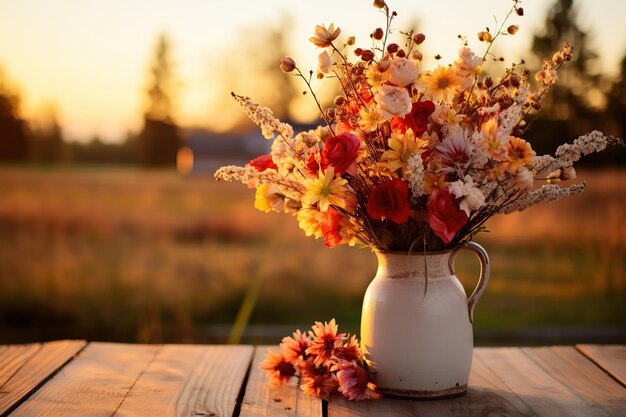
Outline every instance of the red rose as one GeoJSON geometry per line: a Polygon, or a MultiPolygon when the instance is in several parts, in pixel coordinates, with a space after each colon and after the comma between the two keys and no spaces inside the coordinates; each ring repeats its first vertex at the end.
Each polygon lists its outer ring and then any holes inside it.
{"type": "Polygon", "coordinates": [[[468,217],[466,213],[460,209],[459,205],[454,195],[450,194],[448,190],[435,190],[431,195],[427,205],[427,220],[431,228],[437,236],[441,238],[446,245],[451,242],[455,235],[468,221],[468,217]]]}
{"type": "Polygon", "coordinates": [[[409,201],[409,192],[408,183],[401,179],[397,178],[378,185],[369,195],[367,205],[367,211],[369,216],[377,221],[383,218],[387,218],[396,223],[401,224],[409,218],[411,211],[411,207],[409,201]]]}
{"type": "Polygon", "coordinates": [[[428,121],[430,116],[435,110],[435,104],[431,101],[425,101],[421,102],[412,103],[412,108],[409,114],[407,114],[403,119],[396,116],[391,120],[391,129],[405,133],[408,128],[412,129],[416,136],[419,137],[427,130],[428,121]]]}
{"type": "Polygon", "coordinates": [[[334,167],[335,174],[342,175],[345,171],[353,175],[355,171],[355,163],[361,144],[360,139],[354,135],[346,132],[332,137],[326,140],[323,148],[321,152],[321,163],[323,171],[330,166],[334,167]]]}
{"type": "Polygon", "coordinates": [[[262,155],[249,162],[249,166],[250,165],[260,172],[262,172],[268,169],[278,169],[277,165],[273,162],[271,154],[262,155]]]}
{"type": "Polygon", "coordinates": [[[325,223],[321,224],[321,230],[324,237],[324,245],[330,248],[334,248],[340,244],[342,239],[340,233],[341,228],[340,223],[342,216],[339,212],[331,207],[329,207],[327,214],[327,218],[325,223]]]}

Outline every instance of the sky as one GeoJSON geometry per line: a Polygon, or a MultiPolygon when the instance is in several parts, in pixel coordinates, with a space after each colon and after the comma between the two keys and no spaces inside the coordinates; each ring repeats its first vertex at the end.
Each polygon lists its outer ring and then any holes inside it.
{"type": "MultiPolygon", "coordinates": [[[[145,102],[143,93],[148,83],[147,73],[158,35],[165,32],[172,42],[172,55],[180,87],[176,102],[176,120],[182,126],[202,126],[220,130],[231,129],[229,92],[219,77],[221,63],[226,59],[232,66],[241,62],[242,43],[269,27],[276,27],[284,16],[290,20],[292,31],[289,36],[290,53],[302,68],[315,69],[318,49],[308,41],[316,24],[333,22],[342,28],[342,34],[354,35],[367,46],[369,33],[384,22],[382,14],[372,6],[370,0],[326,0],[306,1],[284,0],[88,0],[0,0],[0,67],[21,96],[21,116],[33,120],[41,119],[53,109],[69,140],[86,140],[96,136],[106,141],[120,141],[130,132],[140,129],[145,102]]],[[[475,33],[487,26],[494,28],[494,17],[499,20],[505,16],[513,2],[506,0],[457,1],[451,0],[389,0],[390,7],[399,13],[395,28],[400,30],[416,21],[428,39],[422,47],[425,54],[441,54],[444,62],[452,62],[459,47],[457,33],[468,36],[472,48],[479,52],[485,47],[476,40],[475,33]]],[[[580,12],[580,25],[593,35],[591,42],[601,57],[601,71],[614,75],[626,50],[626,30],[622,19],[626,16],[626,0],[575,0],[580,12]]],[[[522,30],[495,47],[509,61],[518,60],[529,45],[533,34],[542,27],[545,15],[552,2],[544,0],[526,0],[521,3],[526,15],[512,19],[522,30]]]]}

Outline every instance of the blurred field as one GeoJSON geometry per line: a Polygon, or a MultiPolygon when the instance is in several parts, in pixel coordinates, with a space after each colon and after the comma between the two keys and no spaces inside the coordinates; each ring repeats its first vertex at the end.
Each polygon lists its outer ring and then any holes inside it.
{"type": "MultiPolygon", "coordinates": [[[[260,213],[253,208],[253,192],[239,184],[217,183],[210,177],[182,178],[172,171],[142,171],[105,168],[38,169],[0,167],[0,343],[66,338],[84,338],[95,340],[157,342],[223,342],[237,314],[247,288],[260,288],[245,341],[276,343],[289,329],[336,317],[344,330],[357,331],[363,293],[375,271],[375,257],[370,251],[353,248],[328,249],[303,235],[290,216],[260,213]]],[[[489,288],[476,309],[475,324],[478,343],[505,343],[522,338],[527,343],[597,340],[626,341],[626,171],[604,171],[579,174],[590,186],[583,196],[492,220],[489,233],[477,238],[490,254],[493,271],[489,288]]],[[[478,267],[470,254],[457,260],[457,271],[470,292],[478,267]]]]}

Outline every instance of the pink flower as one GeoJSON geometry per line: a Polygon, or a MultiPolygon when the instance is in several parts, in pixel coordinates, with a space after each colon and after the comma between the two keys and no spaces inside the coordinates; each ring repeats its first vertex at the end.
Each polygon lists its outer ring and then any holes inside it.
{"type": "Polygon", "coordinates": [[[305,359],[306,353],[306,349],[310,346],[311,342],[306,335],[299,330],[297,330],[293,333],[293,337],[288,336],[283,338],[280,345],[280,350],[282,355],[285,360],[291,363],[295,362],[301,358],[305,359]]]}
{"type": "Polygon", "coordinates": [[[461,210],[457,201],[454,196],[446,189],[443,190],[440,189],[433,191],[427,204],[427,221],[434,233],[439,237],[447,244],[451,242],[457,232],[467,223],[468,217],[465,211],[461,210]]]}
{"type": "Polygon", "coordinates": [[[272,349],[268,349],[266,356],[266,359],[259,364],[259,370],[265,371],[271,385],[278,386],[287,383],[291,377],[295,375],[295,367],[280,353],[275,353],[272,349]]]}
{"type": "Polygon", "coordinates": [[[381,114],[388,120],[395,116],[402,118],[408,114],[411,111],[412,105],[410,97],[406,88],[387,85],[383,85],[380,90],[380,92],[376,94],[375,99],[381,111],[381,114]]]}
{"type": "Polygon", "coordinates": [[[348,341],[344,345],[335,348],[334,357],[339,360],[349,362],[362,360],[362,353],[355,335],[352,335],[348,341]]]}
{"type": "Polygon", "coordinates": [[[441,160],[443,167],[442,171],[448,173],[456,172],[460,170],[463,171],[469,167],[474,150],[474,146],[469,135],[465,130],[459,129],[450,134],[450,135],[434,148],[441,154],[441,160]]]}
{"type": "Polygon", "coordinates": [[[345,337],[344,333],[337,334],[338,328],[334,318],[330,322],[322,324],[321,322],[315,322],[315,323],[310,334],[313,338],[313,341],[311,345],[305,352],[313,356],[313,363],[317,366],[325,365],[330,360],[335,348],[341,346],[345,337]]]}
{"type": "Polygon", "coordinates": [[[346,362],[338,365],[338,369],[337,376],[339,384],[339,391],[347,398],[352,401],[380,398],[381,395],[375,391],[375,385],[371,382],[369,382],[369,377],[368,372],[354,362],[346,362]]]}
{"type": "Polygon", "coordinates": [[[389,81],[396,86],[403,87],[413,83],[417,80],[420,71],[414,61],[404,58],[396,58],[391,63],[389,71],[390,71],[390,76],[389,81]]]}
{"type": "Polygon", "coordinates": [[[406,221],[409,217],[411,212],[411,208],[409,200],[409,191],[407,182],[398,178],[380,184],[369,194],[367,205],[367,213],[372,219],[379,220],[387,218],[395,223],[400,224],[406,221]]]}

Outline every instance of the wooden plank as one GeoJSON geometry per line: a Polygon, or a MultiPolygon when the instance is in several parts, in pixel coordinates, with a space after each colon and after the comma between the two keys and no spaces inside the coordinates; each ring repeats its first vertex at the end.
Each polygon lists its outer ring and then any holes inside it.
{"type": "Polygon", "coordinates": [[[152,345],[132,345],[105,343],[91,343],[73,360],[13,412],[10,417],[30,417],[35,416],[58,417],[80,416],[111,417],[115,412],[138,379],[160,350],[162,346],[152,345]]]}
{"type": "Polygon", "coordinates": [[[626,345],[596,345],[583,344],[579,345],[576,345],[576,348],[608,373],[623,386],[626,387],[626,345]]]}
{"type": "Polygon", "coordinates": [[[476,351],[477,356],[483,361],[488,368],[540,417],[576,416],[585,417],[600,416],[604,417],[608,416],[607,412],[594,406],[579,396],[569,388],[569,384],[562,383],[553,377],[519,348],[483,348],[476,351]]]}
{"type": "Polygon", "coordinates": [[[87,345],[85,341],[71,341],[58,341],[39,344],[8,346],[0,352],[0,415],[3,415],[11,410],[53,374],[70,360],[87,345]]]}
{"type": "Polygon", "coordinates": [[[322,400],[305,395],[296,384],[279,387],[271,387],[266,378],[264,372],[258,369],[259,364],[265,357],[268,346],[262,346],[256,348],[245,393],[242,404],[240,417],[282,416],[322,417],[322,400]]]}
{"type": "Polygon", "coordinates": [[[610,416],[626,416],[626,391],[619,384],[573,347],[563,347],[525,348],[521,350],[526,354],[557,380],[567,386],[579,396],[594,406],[601,408],[610,416]]]}
{"type": "Polygon", "coordinates": [[[179,416],[232,416],[234,412],[242,386],[252,359],[253,346],[218,346],[165,345],[136,382],[114,415],[119,417],[144,416],[174,417],[179,416]]]}
{"type": "Polygon", "coordinates": [[[496,377],[475,354],[474,356],[467,394],[461,397],[433,401],[403,400],[384,398],[380,400],[360,402],[350,402],[340,397],[332,398],[329,402],[329,416],[335,417],[362,416],[456,416],[461,417],[484,416],[488,410],[489,415],[508,416],[537,416],[534,412],[513,392],[496,377]]]}

